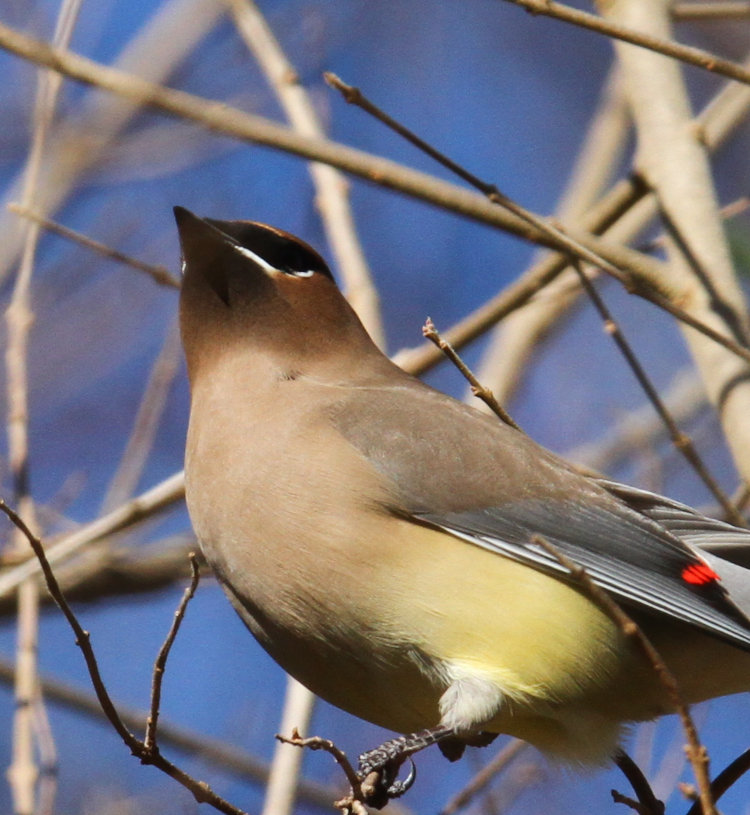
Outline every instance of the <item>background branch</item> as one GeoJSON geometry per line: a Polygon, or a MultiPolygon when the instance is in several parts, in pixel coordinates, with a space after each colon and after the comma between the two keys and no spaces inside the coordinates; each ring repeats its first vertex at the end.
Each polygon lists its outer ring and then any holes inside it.
{"type": "MultiPolygon", "coordinates": [[[[27,296],[35,318],[26,349],[28,488],[60,585],[85,608],[97,645],[97,656],[126,729],[142,733],[147,713],[120,709],[119,699],[146,705],[149,668],[188,572],[183,553],[195,544],[183,502],[181,465],[189,392],[173,335],[179,252],[170,206],[180,203],[205,216],[259,220],[289,230],[323,252],[373,332],[397,349],[396,360],[442,390],[461,395],[466,385],[433,344],[421,341],[419,328],[430,313],[456,348],[467,366],[477,370],[483,332],[527,302],[539,319],[517,316],[517,353],[500,344],[495,358],[516,371],[524,360],[512,412],[530,436],[559,451],[592,451],[606,475],[701,506],[707,495],[673,452],[639,392],[586,310],[572,310],[581,287],[564,272],[573,250],[609,266],[620,282],[595,281],[620,320],[640,366],[650,373],[723,491],[741,497],[721,428],[668,311],[650,308],[622,289],[656,293],[704,332],[704,319],[671,283],[673,255],[687,259],[685,279],[709,288],[693,243],[705,240],[656,195],[641,145],[633,156],[632,96],[614,76],[623,69],[604,37],[519,12],[509,4],[405,4],[397,16],[365,1],[252,4],[244,0],[154,0],[149,4],[83,5],[71,50],[50,48],[57,9],[40,3],[0,11],[0,42],[26,56],[2,50],[3,142],[0,271],[7,308],[27,229],[41,227],[27,296]],[[336,71],[369,91],[397,122],[406,122],[444,153],[463,180],[450,184],[444,169],[348,106],[324,87],[323,71],[336,71]],[[22,210],[25,162],[34,136],[32,104],[37,67],[60,66],[60,98],[50,118],[33,206],[22,210]],[[502,200],[484,178],[496,179],[515,215],[463,186],[467,181],[502,200]],[[366,252],[379,287],[349,274],[366,252]],[[322,194],[314,187],[308,160],[331,182],[322,194]],[[553,220],[543,216],[565,197],[575,202],[553,220]],[[324,226],[315,199],[331,217],[324,226]]],[[[305,760],[305,780],[280,763],[269,788],[267,766],[247,764],[247,756],[270,756],[286,679],[235,619],[215,580],[204,580],[170,655],[157,743],[179,745],[190,773],[202,745],[211,748],[211,783],[233,805],[283,814],[299,781],[299,809],[333,801],[341,773],[326,755],[305,760]]],[[[194,806],[167,776],[139,768],[115,740],[57,704],[38,709],[39,685],[57,694],[48,674],[31,689],[37,813],[155,811],[194,806]]],[[[450,767],[428,750],[419,760],[420,784],[406,801],[422,811],[437,811],[465,787],[462,805],[489,815],[556,808],[556,815],[607,808],[614,772],[559,776],[531,754],[515,761],[485,788],[496,764],[490,751],[473,751],[450,767]]],[[[747,210],[725,207],[747,193],[749,85],[703,70],[688,70],[684,82],[703,113],[671,116],[665,130],[683,130],[711,155],[711,221],[725,229],[741,289],[748,273],[747,210]]],[[[24,541],[23,551],[6,547],[0,565],[0,624],[10,650],[13,603],[23,579],[41,587],[40,664],[83,686],[87,677],[46,591],[24,541]]],[[[748,72],[741,3],[701,1],[671,5],[683,42],[748,72]]],[[[667,721],[639,730],[634,756],[670,807],[685,811],[678,787],[685,765],[677,729],[667,721]]],[[[740,701],[727,698],[699,712],[705,742],[740,755],[747,746],[740,701]]],[[[384,735],[323,703],[315,711],[314,728],[353,755],[384,735]]],[[[708,303],[723,319],[713,333],[739,359],[750,359],[740,336],[744,305],[725,293],[708,303]]],[[[682,51],[670,33],[625,25],[630,38],[656,37],[658,48],[682,51]]],[[[10,495],[13,477],[9,447],[0,451],[0,471],[10,495]]],[[[726,812],[744,804],[743,780],[725,794],[726,812]]],[[[641,90],[656,97],[664,91],[655,66],[641,90]]],[[[282,731],[303,723],[307,713],[287,707],[282,731]]],[[[11,810],[9,789],[0,784],[0,808],[11,810]]],[[[11,763],[10,737],[0,741],[2,761],[11,763]]],[[[673,67],[675,62],[638,47],[639,52],[673,67]]],[[[485,364],[480,381],[493,384],[493,371],[485,364]]],[[[14,711],[6,692],[6,722],[14,711]]]]}
{"type": "MultiPolygon", "coordinates": [[[[523,7],[534,14],[544,15],[591,30],[623,42],[632,44],[646,50],[661,54],[708,71],[714,72],[746,84],[750,84],[750,71],[737,64],[701,49],[682,45],[672,40],[667,33],[663,36],[639,29],[636,25],[614,21],[610,18],[602,19],[595,15],[580,11],[553,0],[503,0],[523,7]]],[[[610,0],[601,0],[605,9],[610,0]]]]}
{"type": "MultiPolygon", "coordinates": [[[[678,66],[673,62],[649,51],[620,43],[616,46],[623,73],[623,80],[638,132],[638,167],[656,193],[662,214],[672,237],[667,246],[669,265],[663,270],[664,282],[689,312],[705,323],[731,334],[746,346],[750,330],[743,294],[737,282],[725,233],[721,222],[706,149],[690,128],[692,119],[688,97],[678,66]]],[[[746,481],[750,478],[750,429],[746,420],[750,410],[750,369],[748,365],[692,331],[685,330],[684,334],[706,387],[709,399],[716,406],[738,470],[746,481]]],[[[669,2],[665,0],[615,0],[602,5],[608,19],[661,36],[669,36],[669,2]]]]}
{"type": "MultiPolygon", "coordinates": [[[[382,158],[377,158],[349,147],[317,138],[300,136],[285,128],[260,117],[247,114],[223,104],[164,87],[71,53],[58,52],[46,44],[0,24],[0,47],[37,64],[46,66],[71,78],[113,92],[132,101],[194,122],[210,130],[325,163],[351,174],[486,224],[495,226],[542,245],[560,248],[559,241],[520,218],[497,207],[481,196],[382,158]]],[[[605,242],[578,229],[568,228],[568,237],[608,262],[645,276],[659,267],[658,263],[632,250],[605,242]]]]}

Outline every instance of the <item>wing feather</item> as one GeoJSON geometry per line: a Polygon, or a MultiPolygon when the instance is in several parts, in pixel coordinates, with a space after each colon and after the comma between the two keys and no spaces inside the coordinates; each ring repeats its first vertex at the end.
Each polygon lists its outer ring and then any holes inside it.
{"type": "Polygon", "coordinates": [[[653,519],[641,516],[628,507],[612,509],[599,505],[585,505],[534,500],[500,507],[442,514],[415,513],[418,520],[440,528],[464,540],[546,572],[564,577],[568,570],[549,552],[533,540],[540,536],[571,561],[584,568],[592,580],[626,606],[651,613],[660,613],[695,626],[750,651],[750,623],[716,579],[695,585],[682,578],[685,570],[692,566],[705,566],[699,553],[653,519]]]}

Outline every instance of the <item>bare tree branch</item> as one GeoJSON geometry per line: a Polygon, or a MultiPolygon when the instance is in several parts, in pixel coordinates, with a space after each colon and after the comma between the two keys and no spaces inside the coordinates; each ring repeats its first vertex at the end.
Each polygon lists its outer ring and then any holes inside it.
{"type": "MultiPolygon", "coordinates": [[[[61,562],[86,545],[130,526],[151,516],[156,512],[184,498],[184,474],[181,470],[162,482],[104,516],[65,536],[47,548],[47,559],[51,566],[61,562]]],[[[40,564],[34,559],[30,559],[25,562],[12,568],[0,576],[0,598],[11,592],[27,578],[40,572],[40,564]]]]}
{"type": "Polygon", "coordinates": [[[672,442],[700,478],[722,508],[728,520],[740,527],[746,527],[747,523],[711,474],[696,450],[690,436],[680,429],[667,408],[608,308],[579,264],[574,265],[582,284],[602,319],[605,332],[612,337],[644,392],[667,429],[672,442]]]}
{"type": "MultiPolygon", "coordinates": [[[[299,135],[273,122],[232,108],[225,104],[164,87],[72,53],[57,51],[46,43],[27,36],[0,23],[0,47],[40,65],[44,65],[73,79],[111,91],[144,106],[151,107],[192,121],[216,132],[328,164],[384,187],[395,190],[477,221],[506,230],[524,239],[555,248],[570,249],[549,233],[508,212],[475,193],[390,161],[338,143],[299,135]]],[[[610,263],[641,277],[655,276],[660,263],[629,248],[615,245],[572,227],[565,230],[568,238],[610,263]]]]}
{"type": "MultiPolygon", "coordinates": [[[[267,763],[256,756],[226,742],[172,723],[160,716],[159,727],[159,739],[162,744],[168,745],[223,771],[259,785],[267,783],[269,770],[267,763]]],[[[105,718],[101,706],[91,690],[77,687],[52,677],[41,675],[40,680],[41,690],[49,701],[100,722],[105,718]]],[[[341,792],[335,788],[301,780],[298,792],[304,802],[313,806],[330,811],[331,803],[341,792]]],[[[149,711],[131,708],[117,701],[115,705],[123,721],[130,730],[143,729],[149,711]]],[[[12,683],[15,670],[14,662],[0,657],[0,682],[7,684],[12,683]]]]}
{"type": "MultiPolygon", "coordinates": [[[[715,193],[706,149],[694,135],[688,96],[677,64],[653,52],[618,43],[617,51],[623,70],[623,79],[638,131],[637,166],[655,191],[664,217],[673,239],[668,244],[669,266],[662,271],[664,284],[694,317],[720,331],[729,333],[746,347],[750,336],[750,324],[742,292],[736,279],[715,193]]],[[[706,387],[710,401],[717,407],[727,441],[738,469],[746,481],[750,481],[750,428],[746,419],[750,412],[750,369],[746,363],[692,331],[685,330],[685,336],[706,387]]],[[[609,0],[603,7],[608,19],[661,36],[669,36],[669,0],[609,0]]]]}
{"type": "MultiPolygon", "coordinates": [[[[316,202],[336,264],[341,274],[345,294],[375,342],[383,349],[385,341],[380,312],[379,299],[357,233],[348,193],[349,189],[348,181],[338,170],[325,164],[312,162],[309,169],[316,188],[316,202]]],[[[267,77],[293,129],[302,135],[324,138],[326,134],[308,94],[299,81],[297,72],[282,50],[271,29],[255,3],[250,0],[227,0],[239,31],[267,77]]]]}
{"type": "Polygon", "coordinates": [[[155,744],[147,745],[132,734],[120,716],[104,684],[88,633],[83,628],[64,597],[39,539],[31,531],[19,515],[0,499],[0,509],[25,536],[38,560],[49,591],[76,636],[76,643],[82,652],[97,698],[108,721],[134,756],[143,763],[152,765],[174,779],[189,791],[198,803],[207,803],[226,815],[247,815],[220,797],[204,782],[197,781],[161,755],[155,744]]]}
{"type": "Polygon", "coordinates": [[[701,49],[676,43],[666,36],[654,35],[626,25],[616,23],[552,0],[504,0],[522,7],[536,15],[547,16],[585,28],[607,36],[646,49],[727,77],[746,84],[750,84],[750,71],[738,64],[701,49]]]}
{"type": "Polygon", "coordinates": [[[147,274],[158,284],[176,288],[180,288],[180,281],[164,267],[151,265],[116,250],[104,244],[56,222],[46,218],[39,213],[11,202],[7,207],[11,212],[33,221],[47,230],[98,253],[110,259],[120,262],[147,274]]]}
{"type": "MultiPolygon", "coordinates": [[[[15,501],[35,529],[37,522],[29,487],[28,398],[28,353],[29,335],[34,318],[30,290],[40,232],[38,225],[27,224],[21,259],[10,303],[6,311],[7,335],[6,355],[8,453],[15,501]]],[[[13,733],[13,758],[8,773],[17,815],[30,815],[34,812],[38,771],[34,749],[34,706],[44,704],[38,695],[37,664],[39,597],[36,581],[28,580],[21,585],[18,594],[18,644],[13,733]]],[[[62,80],[58,74],[39,70],[34,112],[34,129],[23,180],[22,203],[30,207],[45,194],[41,180],[42,165],[62,80]]],[[[80,0],[64,0],[57,19],[54,41],[56,47],[67,48],[80,10],[80,0]]],[[[14,528],[15,550],[22,551],[26,545],[22,534],[14,528]]]]}
{"type": "MultiPolygon", "coordinates": [[[[494,184],[484,181],[444,154],[383,111],[366,98],[358,88],[347,85],[335,75],[328,73],[325,78],[334,87],[341,91],[348,102],[356,105],[373,116],[442,165],[485,194],[490,201],[505,209],[539,230],[541,234],[557,241],[560,249],[570,257],[591,263],[620,282],[628,292],[642,296],[685,324],[695,329],[746,362],[750,364],[750,351],[746,342],[746,331],[736,335],[734,321],[724,326],[723,332],[712,326],[710,321],[702,321],[681,306],[678,299],[666,284],[668,280],[665,275],[657,273],[651,277],[644,269],[634,275],[630,271],[620,268],[577,239],[571,232],[530,211],[501,192],[494,184]]],[[[741,363],[735,359],[735,367],[741,363]]],[[[709,311],[708,318],[714,315],[709,311]]]]}
{"type": "MultiPolygon", "coordinates": [[[[527,363],[533,351],[541,346],[543,338],[560,325],[561,318],[578,300],[581,291],[572,268],[548,286],[521,309],[512,313],[498,325],[484,354],[478,376],[495,393],[501,404],[508,404],[520,382],[527,363]]],[[[630,119],[616,70],[612,70],[602,90],[598,106],[580,148],[565,191],[557,209],[557,217],[563,224],[578,222],[600,197],[611,180],[622,158],[629,130],[630,119]]]]}

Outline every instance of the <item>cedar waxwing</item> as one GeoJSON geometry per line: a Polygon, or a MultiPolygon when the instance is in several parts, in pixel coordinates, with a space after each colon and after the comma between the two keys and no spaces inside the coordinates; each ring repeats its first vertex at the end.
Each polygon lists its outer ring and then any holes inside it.
{"type": "Polygon", "coordinates": [[[581,473],[515,429],[433,389],[401,370],[379,351],[336,286],[327,265],[311,247],[287,233],[255,222],[204,220],[175,207],[184,261],[179,315],[192,392],[186,455],[186,495],[193,526],[208,560],[239,615],[269,654],[289,673],[332,705],[400,734],[429,730],[425,741],[480,742],[484,734],[512,734],[569,763],[601,763],[613,754],[625,723],[650,719],[673,710],[663,685],[639,648],[538,540],[542,539],[580,567],[637,621],[675,675],[686,702],[750,690],[750,622],[737,604],[750,608],[750,571],[714,555],[706,559],[696,546],[748,563],[750,533],[707,517],[667,498],[581,473]]]}

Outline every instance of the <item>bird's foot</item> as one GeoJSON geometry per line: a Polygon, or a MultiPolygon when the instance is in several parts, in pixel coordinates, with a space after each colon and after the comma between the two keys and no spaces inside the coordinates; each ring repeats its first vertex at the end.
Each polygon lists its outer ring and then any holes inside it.
{"type": "Polygon", "coordinates": [[[380,810],[391,800],[401,796],[410,789],[416,777],[416,768],[413,762],[408,776],[402,780],[398,779],[398,773],[404,762],[414,754],[429,746],[453,735],[453,730],[445,727],[437,727],[392,739],[374,749],[360,755],[357,775],[361,782],[362,793],[366,804],[380,810]]]}
{"type": "Polygon", "coordinates": [[[438,747],[445,758],[452,762],[459,760],[463,755],[467,746],[476,747],[484,747],[489,745],[496,739],[498,734],[482,731],[481,732],[470,734],[463,734],[459,737],[454,735],[446,737],[438,742],[438,747]]]}

